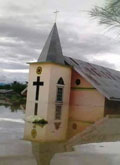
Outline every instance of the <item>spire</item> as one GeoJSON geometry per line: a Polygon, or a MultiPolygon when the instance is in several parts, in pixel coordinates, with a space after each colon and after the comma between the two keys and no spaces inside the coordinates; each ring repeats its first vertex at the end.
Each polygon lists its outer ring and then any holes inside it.
{"type": "Polygon", "coordinates": [[[39,59],[38,57],[38,62],[52,62],[60,64],[64,64],[64,57],[63,55],[60,41],[57,28],[56,23],[55,23],[53,27],[51,32],[50,33],[43,49],[41,53],[39,59]]]}

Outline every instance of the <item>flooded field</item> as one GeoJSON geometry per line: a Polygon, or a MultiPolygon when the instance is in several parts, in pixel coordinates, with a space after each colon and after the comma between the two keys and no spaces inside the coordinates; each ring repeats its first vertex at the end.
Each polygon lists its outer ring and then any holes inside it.
{"type": "Polygon", "coordinates": [[[24,110],[18,109],[15,110],[11,109],[11,106],[1,105],[0,108],[0,165],[49,165],[49,163],[53,155],[58,152],[62,152],[65,151],[64,142],[57,142],[57,132],[50,130],[51,126],[47,125],[44,127],[39,126],[24,122],[24,118],[25,114],[24,110]],[[45,142],[45,136],[47,139],[47,135],[51,136],[51,140],[45,142]],[[38,141],[37,137],[38,134],[40,139],[41,136],[41,141],[38,141]],[[24,133],[24,129],[25,127],[25,131],[24,133]],[[52,137],[54,137],[53,141],[52,137]]]}
{"type": "MultiPolygon", "coordinates": [[[[58,122],[52,121],[54,122],[44,125],[40,125],[34,124],[27,122],[25,122],[25,112],[24,107],[23,105],[15,106],[11,104],[6,104],[2,103],[1,105],[0,103],[0,165],[49,165],[51,160],[55,153],[70,151],[66,146],[67,140],[63,142],[62,137],[64,140],[64,129],[60,123],[58,122]]],[[[83,122],[83,126],[81,122],[82,128],[82,129],[86,126],[83,122]]],[[[76,132],[71,133],[74,135],[76,132]]]]}

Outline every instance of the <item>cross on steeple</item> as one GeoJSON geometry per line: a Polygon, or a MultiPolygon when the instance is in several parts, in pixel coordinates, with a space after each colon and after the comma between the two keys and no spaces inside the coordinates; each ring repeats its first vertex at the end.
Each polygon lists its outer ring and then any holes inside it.
{"type": "Polygon", "coordinates": [[[55,15],[55,23],[57,20],[57,16],[59,12],[59,11],[56,10],[54,13],[55,15]]]}
{"type": "Polygon", "coordinates": [[[40,77],[37,77],[37,81],[35,82],[33,82],[33,86],[36,86],[36,95],[35,99],[38,100],[39,98],[39,92],[40,86],[44,86],[44,82],[40,82],[40,77]]]}

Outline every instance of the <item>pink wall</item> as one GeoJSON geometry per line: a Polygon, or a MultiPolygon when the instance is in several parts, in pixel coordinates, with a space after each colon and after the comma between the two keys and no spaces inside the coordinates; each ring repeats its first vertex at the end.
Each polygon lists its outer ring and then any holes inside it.
{"type": "Polygon", "coordinates": [[[72,74],[71,88],[70,101],[70,119],[79,120],[84,121],[93,122],[103,117],[104,113],[104,103],[105,99],[103,95],[102,95],[88,82],[81,76],[76,72],[73,69],[72,74]],[[80,85],[76,85],[75,81],[77,80],[75,79],[80,79],[81,82],[80,85]]]}
{"type": "Polygon", "coordinates": [[[72,70],[72,76],[71,87],[87,87],[88,88],[89,87],[93,87],[90,83],[86,81],[83,77],[79,75],[76,71],[72,70]],[[80,79],[81,80],[81,84],[78,86],[77,86],[75,82],[77,80],[75,79],[80,79]]]}
{"type": "Polygon", "coordinates": [[[105,100],[104,96],[99,93],[94,87],[81,76],[76,72],[74,71],[72,71],[72,79],[71,86],[70,101],[69,118],[69,125],[68,127],[70,132],[72,133],[72,131],[73,130],[73,132],[78,132],[82,130],[83,130],[85,126],[89,125],[84,122],[91,124],[89,123],[93,123],[98,120],[104,117],[104,104],[105,100]],[[75,81],[77,80],[75,79],[80,79],[81,82],[80,85],[76,85],[75,81]],[[76,122],[77,126],[76,130],[74,130],[73,129],[73,124],[75,124],[76,122]],[[81,122],[83,122],[83,128],[83,129],[82,129],[82,125],[81,122]],[[77,131],[77,128],[79,128],[81,129],[77,131]]]}

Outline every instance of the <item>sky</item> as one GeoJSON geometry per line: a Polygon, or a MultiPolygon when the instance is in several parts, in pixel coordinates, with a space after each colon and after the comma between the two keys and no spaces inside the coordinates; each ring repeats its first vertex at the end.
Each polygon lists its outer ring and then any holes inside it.
{"type": "Polygon", "coordinates": [[[28,62],[37,61],[41,51],[54,23],[55,16],[54,11],[58,10],[59,12],[57,20],[57,25],[64,55],[80,59],[86,61],[115,69],[120,70],[120,45],[119,47],[120,40],[117,35],[114,31],[109,31],[107,27],[99,25],[97,21],[91,18],[88,11],[89,11],[95,6],[104,6],[105,0],[54,0],[22,0],[18,1],[14,0],[0,0],[0,74],[0,82],[6,82],[19,81],[24,82],[28,80],[28,75],[29,67],[28,62]]]}

